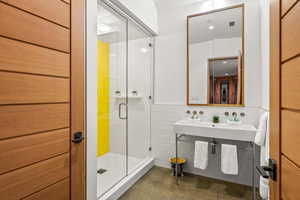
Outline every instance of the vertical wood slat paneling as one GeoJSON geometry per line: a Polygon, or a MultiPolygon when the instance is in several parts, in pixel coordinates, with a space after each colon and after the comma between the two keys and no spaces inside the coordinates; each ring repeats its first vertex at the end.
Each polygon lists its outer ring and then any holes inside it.
{"type": "Polygon", "coordinates": [[[299,37],[300,33],[300,22],[299,24],[300,16],[300,3],[298,2],[295,6],[282,20],[281,37],[282,37],[281,41],[282,47],[281,51],[282,55],[281,60],[284,61],[293,57],[300,54],[300,41],[299,37]]]}
{"type": "Polygon", "coordinates": [[[299,185],[300,175],[300,170],[298,166],[291,162],[284,156],[282,156],[282,185],[281,183],[282,189],[282,198],[280,199],[287,200],[294,200],[299,199],[300,183],[299,185]]]}
{"type": "Polygon", "coordinates": [[[59,76],[66,77],[70,77],[70,54],[64,53],[49,49],[32,45],[25,43],[0,37],[0,70],[14,71],[19,72],[33,73],[38,74],[59,76]]]}
{"type": "Polygon", "coordinates": [[[282,149],[282,153],[286,156],[291,160],[300,166],[300,158],[299,154],[300,150],[300,136],[299,138],[300,128],[299,124],[300,120],[300,112],[290,111],[286,110],[282,110],[282,118],[281,133],[282,131],[281,137],[282,149]]]}
{"type": "Polygon", "coordinates": [[[285,15],[290,8],[295,4],[293,3],[295,3],[299,0],[281,0],[281,7],[282,5],[281,9],[282,8],[281,12],[281,16],[285,15]]]}
{"type": "MultiPolygon", "coordinates": [[[[279,190],[280,198],[275,199],[282,199],[286,200],[291,199],[298,199],[300,187],[298,183],[300,178],[300,170],[298,165],[300,162],[299,150],[300,142],[298,135],[299,130],[298,125],[300,121],[300,112],[299,114],[300,104],[296,101],[300,100],[299,90],[298,88],[300,81],[299,77],[300,73],[299,62],[300,64],[300,39],[299,41],[300,27],[299,23],[300,17],[300,5],[299,0],[292,9],[291,6],[296,2],[293,0],[281,0],[281,11],[278,9],[284,17],[281,20],[281,39],[277,40],[281,43],[281,61],[284,62],[281,66],[281,88],[278,92],[281,93],[281,107],[286,108],[281,110],[281,119],[280,119],[274,123],[280,122],[281,126],[280,139],[280,143],[275,147],[281,153],[281,161],[279,162],[279,167],[278,171],[281,173],[276,184],[280,186],[279,190]]],[[[274,137],[271,132],[271,138],[274,137]]]]}
{"type": "Polygon", "coordinates": [[[19,137],[6,140],[0,140],[0,174],[22,167],[59,155],[65,153],[69,152],[69,145],[70,141],[69,136],[69,129],[63,129],[61,130],[52,131],[44,133],[36,134],[24,137],[19,137]]]}
{"type": "MultiPolygon", "coordinates": [[[[85,62],[85,33],[84,29],[85,25],[85,0],[74,0],[71,4],[71,25],[72,29],[71,34],[71,41],[72,45],[71,50],[71,62],[72,66],[71,83],[72,87],[71,88],[71,114],[71,134],[80,131],[86,138],[85,121],[85,67],[86,69],[85,62]]],[[[71,187],[71,200],[81,200],[86,199],[86,150],[86,141],[84,140],[80,144],[71,143],[71,187]]]]}
{"type": "Polygon", "coordinates": [[[5,72],[0,72],[0,94],[1,92],[0,100],[0,104],[14,104],[37,103],[47,103],[66,102],[70,102],[70,80],[65,78],[48,77],[17,73],[5,72]]]}
{"type": "Polygon", "coordinates": [[[295,109],[300,109],[300,89],[299,85],[300,81],[300,56],[289,61],[282,65],[281,70],[281,88],[282,92],[281,93],[282,107],[286,108],[295,109]]]}
{"type": "Polygon", "coordinates": [[[70,52],[70,30],[57,25],[53,23],[20,10],[0,2],[0,27],[6,27],[0,29],[0,35],[11,38],[24,41],[35,44],[66,52],[70,52]]]}
{"type": "Polygon", "coordinates": [[[66,27],[70,27],[70,5],[69,5],[65,3],[60,0],[53,0],[49,1],[37,0],[25,0],[27,1],[21,0],[0,0],[1,1],[19,8],[31,13],[49,20],[66,27]]]}
{"type": "Polygon", "coordinates": [[[50,130],[62,128],[69,127],[70,113],[70,104],[45,104],[41,105],[20,105],[16,106],[12,105],[8,106],[0,106],[0,124],[1,130],[0,139],[8,138],[18,136],[28,135],[28,134],[50,130]]]}
{"type": "Polygon", "coordinates": [[[53,185],[52,185],[47,188],[43,190],[33,194],[23,199],[24,200],[69,200],[70,198],[70,191],[69,193],[70,185],[70,180],[71,179],[67,178],[53,185]]]}
{"type": "Polygon", "coordinates": [[[4,174],[0,176],[0,189],[1,199],[10,200],[15,200],[23,198],[38,191],[47,187],[69,176],[69,169],[70,165],[69,158],[69,154],[65,154],[60,156],[23,168],[4,174]]]}

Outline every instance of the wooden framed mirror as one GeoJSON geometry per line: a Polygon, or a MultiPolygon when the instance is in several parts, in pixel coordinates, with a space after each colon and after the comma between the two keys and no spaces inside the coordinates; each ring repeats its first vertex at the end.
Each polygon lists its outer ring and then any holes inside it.
{"type": "Polygon", "coordinates": [[[244,106],[244,19],[244,4],[193,15],[187,17],[187,105],[212,106],[244,106]]]}

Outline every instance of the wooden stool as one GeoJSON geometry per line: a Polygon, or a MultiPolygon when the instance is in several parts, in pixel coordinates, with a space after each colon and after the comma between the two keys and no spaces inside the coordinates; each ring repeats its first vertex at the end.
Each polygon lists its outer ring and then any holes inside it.
{"type": "MultiPolygon", "coordinates": [[[[178,176],[183,176],[183,171],[184,165],[186,162],[187,161],[183,158],[178,158],[177,161],[178,166],[177,173],[178,176]]],[[[173,168],[173,176],[176,176],[176,158],[172,158],[170,159],[172,170],[173,168]]]]}

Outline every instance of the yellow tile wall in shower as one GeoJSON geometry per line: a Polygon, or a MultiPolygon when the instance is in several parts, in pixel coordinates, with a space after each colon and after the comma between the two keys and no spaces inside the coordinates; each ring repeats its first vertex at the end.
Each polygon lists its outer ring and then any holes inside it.
{"type": "Polygon", "coordinates": [[[109,77],[109,63],[110,65],[109,58],[109,43],[102,42],[101,40],[98,40],[98,96],[98,147],[97,156],[101,156],[108,152],[109,152],[109,135],[110,129],[109,131],[110,118],[109,99],[110,101],[109,90],[110,87],[109,82],[110,82],[109,77]]]}

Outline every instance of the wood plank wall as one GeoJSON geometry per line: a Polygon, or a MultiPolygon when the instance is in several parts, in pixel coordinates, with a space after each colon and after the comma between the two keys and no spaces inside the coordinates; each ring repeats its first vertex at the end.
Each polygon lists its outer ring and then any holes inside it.
{"type": "Polygon", "coordinates": [[[0,0],[0,125],[1,129],[0,138],[0,199],[11,200],[21,199],[32,200],[39,199],[54,200],[65,200],[70,198],[70,79],[71,75],[70,62],[70,23],[70,0],[53,0],[49,1],[23,0],[0,0]]]}
{"type": "Polygon", "coordinates": [[[281,199],[285,200],[294,199],[299,199],[299,195],[300,187],[299,183],[300,173],[300,138],[299,134],[300,130],[299,126],[300,120],[300,91],[299,87],[300,81],[300,6],[300,0],[281,0],[281,79],[281,199]]]}

